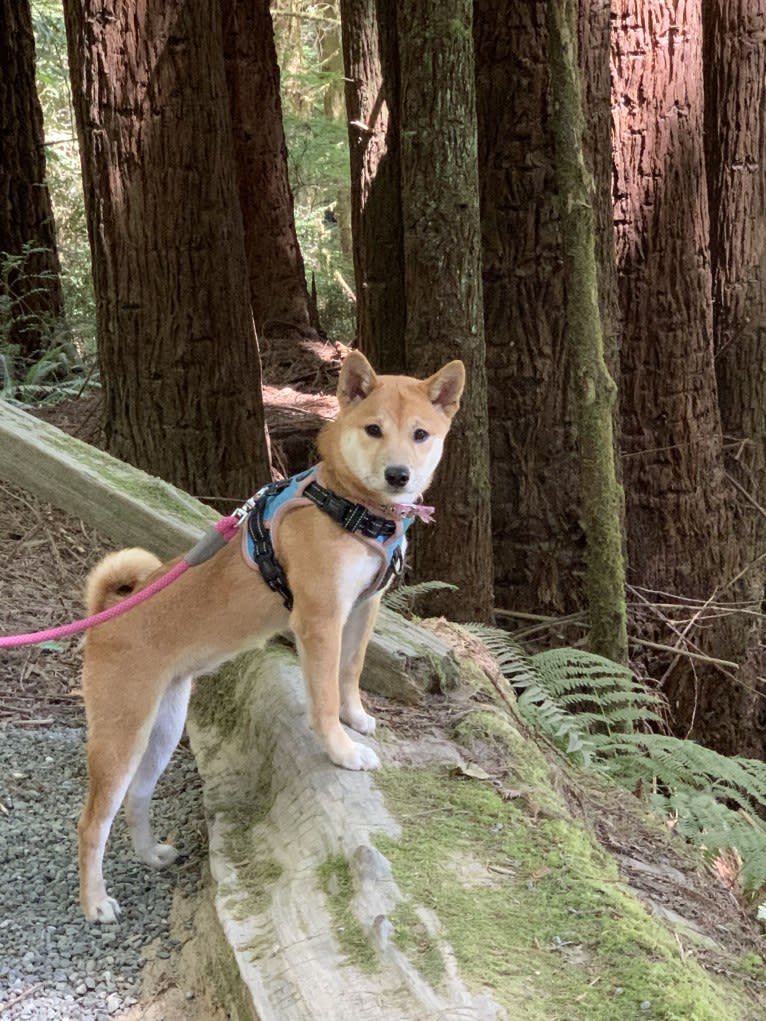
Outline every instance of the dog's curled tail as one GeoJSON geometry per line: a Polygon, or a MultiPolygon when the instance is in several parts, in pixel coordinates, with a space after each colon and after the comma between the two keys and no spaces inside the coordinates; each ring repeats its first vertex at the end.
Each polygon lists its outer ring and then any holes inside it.
{"type": "Polygon", "coordinates": [[[91,616],[114,605],[133,593],[140,583],[160,567],[162,563],[158,557],[140,548],[129,548],[107,555],[89,574],[86,581],[85,598],[87,614],[91,616]]]}

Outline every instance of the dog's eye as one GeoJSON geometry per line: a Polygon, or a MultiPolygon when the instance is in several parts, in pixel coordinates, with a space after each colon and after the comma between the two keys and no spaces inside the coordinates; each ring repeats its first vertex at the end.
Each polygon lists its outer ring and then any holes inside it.
{"type": "Polygon", "coordinates": [[[424,442],[429,437],[429,433],[425,429],[419,428],[414,430],[413,437],[415,442],[420,443],[424,442]]]}
{"type": "Polygon", "coordinates": [[[379,425],[373,423],[365,426],[365,431],[368,436],[375,438],[381,438],[383,434],[381,429],[379,425]]]}

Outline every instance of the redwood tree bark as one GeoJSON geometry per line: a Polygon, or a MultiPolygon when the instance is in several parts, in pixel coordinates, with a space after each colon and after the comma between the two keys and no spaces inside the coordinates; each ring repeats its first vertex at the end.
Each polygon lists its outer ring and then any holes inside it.
{"type": "Polygon", "coordinates": [[[269,474],[261,398],[259,358],[249,301],[247,265],[235,177],[219,8],[213,4],[152,0],[67,0],[65,7],[70,61],[92,252],[108,450],[204,498],[240,500],[269,474]]]}
{"type": "Polygon", "coordinates": [[[223,6],[225,67],[229,92],[236,164],[249,274],[250,296],[256,329],[263,343],[268,336],[270,348],[286,347],[286,356],[297,352],[290,338],[317,337],[311,323],[309,298],[302,255],[296,233],[292,190],[288,179],[287,152],[283,127],[279,75],[273,29],[268,0],[225,0],[223,6]]]}
{"type": "Polygon", "coordinates": [[[484,302],[492,476],[492,499],[497,605],[518,611],[561,614],[582,608],[583,536],[576,503],[578,481],[570,362],[565,343],[565,287],[559,206],[555,180],[546,2],[476,0],[475,28],[484,302]]]}
{"type": "Polygon", "coordinates": [[[405,333],[406,311],[404,280],[400,179],[399,79],[396,23],[393,6],[387,8],[377,0],[340,0],[344,57],[346,106],[349,125],[352,230],[357,309],[357,343],[379,372],[404,372],[406,367],[405,333]]]}
{"type": "MultiPolygon", "coordinates": [[[[719,403],[724,435],[725,467],[735,488],[733,551],[742,572],[727,596],[742,600],[751,610],[760,610],[764,599],[766,520],[763,509],[766,504],[766,190],[763,183],[766,164],[766,44],[766,0],[704,0],[706,151],[711,223],[714,340],[719,403]]],[[[739,620],[743,648],[740,692],[740,740],[743,751],[762,757],[766,752],[766,684],[757,680],[766,674],[761,620],[751,615],[739,620]]]]}
{"type": "Polygon", "coordinates": [[[46,182],[43,116],[35,85],[35,45],[29,0],[0,0],[0,188],[0,293],[9,304],[3,315],[3,341],[19,347],[22,356],[30,357],[40,353],[63,323],[64,307],[52,206],[46,182]]]}
{"type": "Polygon", "coordinates": [[[461,357],[466,364],[468,389],[433,488],[433,501],[441,512],[438,531],[418,534],[414,563],[419,578],[448,577],[460,590],[434,599],[430,608],[456,619],[489,619],[492,607],[492,558],[485,357],[481,279],[481,249],[471,0],[398,0],[397,9],[400,86],[401,201],[407,322],[405,336],[408,369],[423,377],[433,371],[448,357],[461,357]]]}
{"type": "MultiPolygon", "coordinates": [[[[703,148],[703,78],[701,40],[701,0],[615,0],[613,42],[615,185],[615,228],[623,334],[621,400],[629,570],[628,579],[652,593],[672,593],[681,599],[708,600],[735,571],[730,542],[731,522],[722,467],[722,441],[713,353],[712,281],[709,251],[708,200],[703,148]]],[[[712,668],[694,668],[682,659],[665,678],[677,728],[725,751],[737,750],[737,688],[712,668]]],[[[709,651],[731,659],[732,650],[719,644],[724,632],[714,624],[694,637],[709,651]]],[[[654,658],[649,669],[656,676],[667,670],[668,659],[654,658]]]]}

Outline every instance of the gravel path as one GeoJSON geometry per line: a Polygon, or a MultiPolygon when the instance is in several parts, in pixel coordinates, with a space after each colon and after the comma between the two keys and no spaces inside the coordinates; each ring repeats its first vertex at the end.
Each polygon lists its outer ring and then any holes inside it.
{"type": "Polygon", "coordinates": [[[154,816],[157,833],[177,845],[182,857],[165,871],[155,872],[133,858],[122,816],[117,818],[107,850],[105,873],[110,889],[124,909],[119,925],[98,927],[84,922],[77,900],[76,823],[84,798],[86,780],[84,735],[82,729],[59,726],[41,730],[10,726],[0,729],[0,1013],[3,1021],[107,1021],[137,1003],[144,949],[156,939],[155,957],[169,957],[177,945],[169,931],[168,920],[174,888],[193,895],[197,888],[206,840],[200,786],[190,751],[181,746],[160,782],[154,802],[154,816]]]}

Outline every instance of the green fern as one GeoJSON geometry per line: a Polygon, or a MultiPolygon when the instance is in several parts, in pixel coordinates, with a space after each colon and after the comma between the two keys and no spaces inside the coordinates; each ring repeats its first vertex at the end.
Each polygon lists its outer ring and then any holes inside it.
{"type": "Polygon", "coordinates": [[[439,590],[455,590],[457,586],[444,582],[434,580],[411,585],[402,585],[386,593],[383,600],[384,604],[393,611],[406,615],[412,614],[418,599],[439,590]]]}
{"type": "Polygon", "coordinates": [[[655,813],[665,820],[672,819],[678,832],[713,856],[723,850],[736,849],[743,863],[740,879],[747,890],[756,890],[766,882],[766,826],[758,816],[758,810],[766,807],[766,762],[736,757],[727,757],[698,744],[664,734],[661,696],[643,686],[628,668],[582,650],[570,648],[553,649],[530,656],[505,632],[483,625],[466,625],[464,629],[483,640],[502,672],[518,693],[517,706],[522,717],[577,763],[600,772],[630,791],[644,790],[655,813]]]}
{"type": "Polygon", "coordinates": [[[593,746],[587,730],[577,716],[562,706],[547,683],[546,678],[535,662],[535,657],[531,656],[506,633],[486,625],[475,623],[462,625],[466,631],[481,639],[497,663],[504,677],[511,683],[518,693],[518,706],[521,714],[532,728],[542,732],[568,755],[585,765],[591,764],[593,746]]]}
{"type": "Polygon", "coordinates": [[[67,340],[61,340],[54,343],[35,359],[25,360],[20,357],[18,348],[13,345],[0,345],[0,398],[17,404],[23,407],[56,403],[81,396],[84,391],[95,389],[99,386],[96,370],[90,371],[74,346],[67,340]]]}
{"type": "Polygon", "coordinates": [[[757,890],[763,886],[766,875],[766,827],[760,819],[744,811],[734,811],[707,791],[681,789],[667,797],[660,794],[653,795],[651,799],[656,812],[677,818],[677,831],[693,843],[703,848],[709,858],[715,858],[720,852],[735,848],[742,864],[739,878],[745,890],[757,890]]]}

